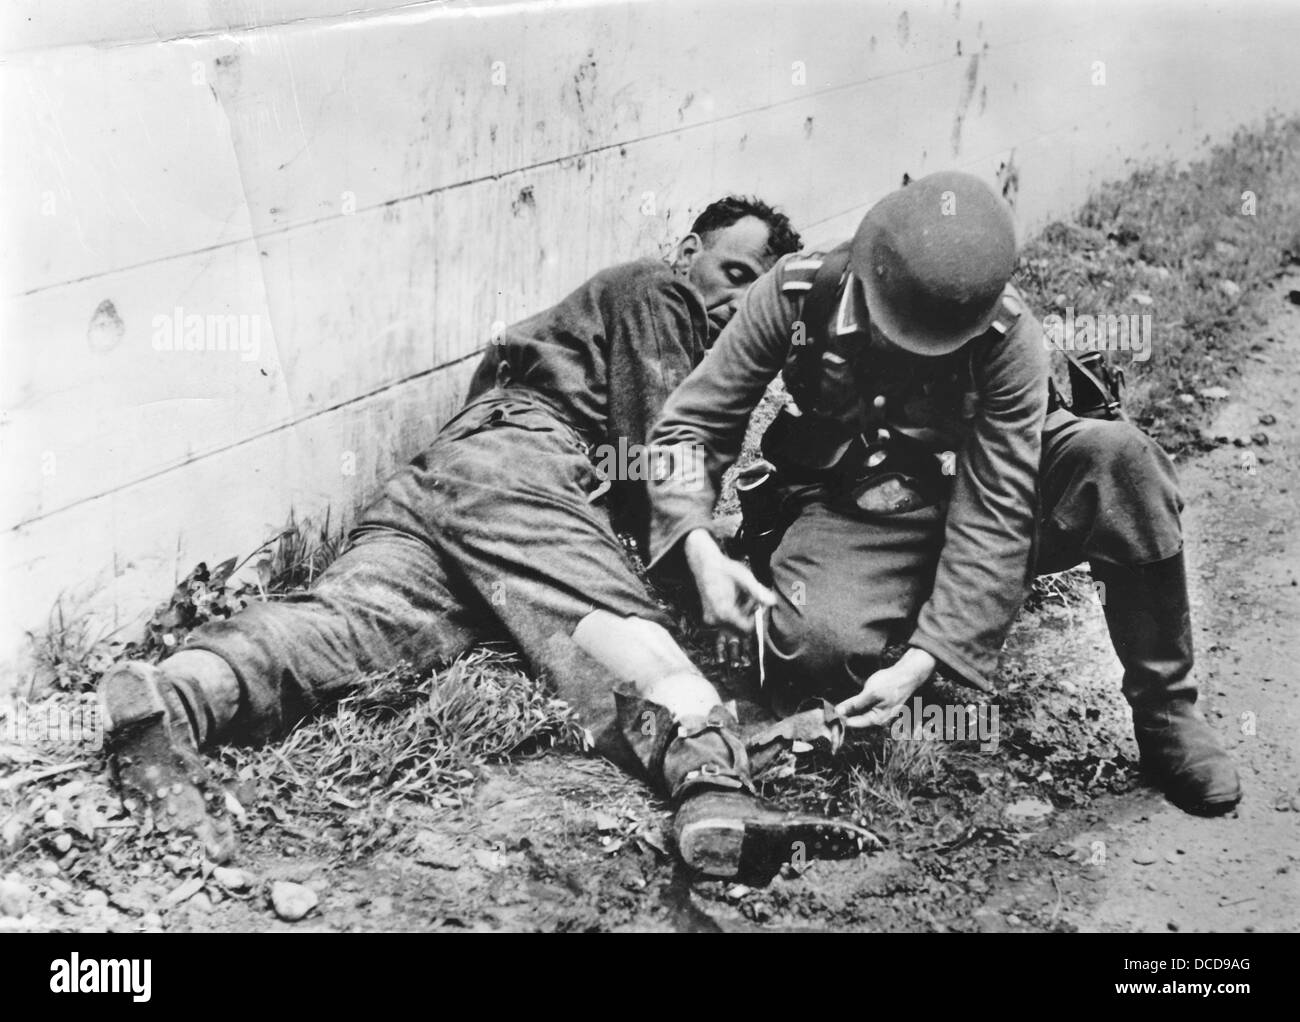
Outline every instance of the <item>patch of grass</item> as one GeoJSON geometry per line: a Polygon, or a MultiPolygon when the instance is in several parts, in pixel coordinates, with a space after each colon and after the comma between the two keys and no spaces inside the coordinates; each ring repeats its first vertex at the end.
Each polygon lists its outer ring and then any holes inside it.
{"type": "Polygon", "coordinates": [[[123,651],[123,657],[157,662],[181,645],[191,631],[213,620],[225,620],[254,601],[271,601],[307,588],[341,553],[346,543],[347,527],[333,527],[329,510],[316,527],[300,526],[291,512],[286,527],[241,560],[231,557],[211,570],[201,561],[174,590],[169,600],[158,607],[146,625],[143,641],[129,644],[123,651]]]}
{"type": "MultiPolygon", "coordinates": [[[[790,808],[815,808],[833,815],[847,815],[874,825],[904,824],[916,817],[918,800],[926,803],[964,791],[968,786],[980,744],[973,732],[944,735],[942,740],[917,735],[907,739],[894,738],[889,727],[862,732],[851,732],[845,745],[834,758],[819,753],[801,762],[798,774],[765,785],[765,794],[790,808]]],[[[938,679],[929,686],[923,697],[927,705],[968,706],[975,703],[971,690],[938,679]]],[[[987,756],[978,752],[978,762],[987,756]]]]}
{"type": "Polygon", "coordinates": [[[51,610],[46,627],[38,632],[28,632],[28,639],[32,643],[34,670],[28,681],[25,697],[30,700],[51,692],[79,693],[93,690],[99,678],[117,658],[120,645],[112,643],[109,628],[97,626],[92,616],[82,610],[65,608],[64,598],[60,597],[51,610]]]}
{"type": "MultiPolygon", "coordinates": [[[[1102,185],[1072,220],[1052,223],[1024,248],[1015,280],[1036,316],[1063,315],[1068,306],[1078,315],[1151,314],[1152,350],[1147,361],[1135,361],[1127,351],[1110,354],[1111,363],[1125,370],[1129,391],[1124,405],[1135,422],[1171,452],[1197,448],[1202,444],[1199,432],[1215,404],[1199,392],[1214,385],[1231,388],[1266,316],[1261,301],[1283,262],[1300,256],[1300,191],[1284,185],[1300,158],[1300,118],[1237,131],[1230,143],[1214,148],[1207,158],[1182,169],[1173,164],[1140,170],[1125,180],[1102,185]]],[[[1068,394],[1063,355],[1055,355],[1057,380],[1068,394]]]]}
{"type": "Polygon", "coordinates": [[[344,825],[346,846],[356,855],[382,840],[395,801],[404,800],[448,808],[459,807],[483,765],[558,748],[585,749],[587,735],[568,706],[523,672],[514,657],[482,648],[453,662],[446,669],[421,676],[403,667],[370,676],[328,713],[304,721],[284,741],[258,749],[227,747],[219,755],[237,783],[250,783],[282,813],[344,825]]]}
{"type": "Polygon", "coordinates": [[[764,795],[789,808],[814,809],[833,815],[846,815],[870,825],[893,824],[912,818],[916,799],[933,799],[949,788],[953,765],[961,758],[954,743],[923,740],[897,740],[884,729],[853,735],[834,758],[819,756],[801,762],[797,774],[762,786],[764,795]]]}
{"type": "Polygon", "coordinates": [[[1032,613],[1044,607],[1054,605],[1064,607],[1086,605],[1092,600],[1095,585],[1090,571],[1085,564],[1063,572],[1035,577],[1023,607],[1022,613],[1032,613]]]}
{"type": "Polygon", "coordinates": [[[482,648],[421,679],[401,668],[366,679],[357,693],[342,700],[333,714],[298,727],[279,747],[280,754],[307,768],[313,788],[345,787],[364,792],[382,792],[419,801],[432,801],[448,789],[463,787],[472,777],[472,767],[520,753],[557,746],[581,747],[582,733],[564,702],[549,696],[542,685],[523,673],[514,657],[482,648]]]}
{"type": "Polygon", "coordinates": [[[849,766],[846,787],[849,805],[866,818],[870,818],[882,809],[895,815],[906,816],[911,810],[913,797],[932,794],[941,788],[946,772],[947,744],[933,741],[900,740],[882,736],[881,740],[872,744],[863,743],[866,761],[849,766]]]}
{"type": "Polygon", "coordinates": [[[313,526],[307,525],[299,526],[292,512],[284,530],[253,554],[266,553],[260,569],[266,575],[265,592],[269,599],[307,588],[344,550],[350,527],[347,523],[333,523],[331,510],[327,508],[323,518],[313,526]]]}

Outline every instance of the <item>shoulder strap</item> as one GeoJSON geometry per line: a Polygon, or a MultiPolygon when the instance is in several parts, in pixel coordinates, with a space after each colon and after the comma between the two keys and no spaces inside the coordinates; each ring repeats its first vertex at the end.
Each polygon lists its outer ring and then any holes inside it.
{"type": "Polygon", "coordinates": [[[989,329],[999,335],[1004,336],[1012,330],[1025,311],[1024,303],[1017,290],[1009,284],[1004,290],[999,302],[998,309],[989,329]]]}
{"type": "MultiPolygon", "coordinates": [[[[1125,381],[1123,370],[1114,368],[1102,359],[1089,364],[1067,351],[1065,355],[1070,382],[1071,400],[1068,407],[1078,415],[1084,417],[1128,421],[1128,417],[1123,408],[1123,401],[1125,381]]],[[[1049,384],[1054,388],[1055,382],[1049,378],[1049,384]]]]}
{"type": "Polygon", "coordinates": [[[846,242],[826,254],[817,270],[803,303],[800,313],[805,332],[805,343],[796,350],[795,360],[807,394],[809,408],[817,406],[821,383],[821,356],[826,344],[828,322],[839,295],[840,285],[847,269],[850,256],[850,244],[846,242]]]}

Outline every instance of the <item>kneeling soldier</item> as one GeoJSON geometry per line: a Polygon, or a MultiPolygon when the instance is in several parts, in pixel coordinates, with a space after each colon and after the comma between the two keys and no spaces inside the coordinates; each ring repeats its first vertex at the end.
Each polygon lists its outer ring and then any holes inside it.
{"type": "Polygon", "coordinates": [[[1007,205],[976,177],[939,172],[891,194],[868,212],[851,243],[824,256],[787,256],[757,283],[708,356],[669,400],[652,436],[657,445],[702,451],[711,486],[687,488],[671,477],[653,485],[652,555],[657,564],[683,553],[699,588],[706,621],[748,634],[764,590],[742,566],[724,556],[711,534],[711,514],[722,472],[737,458],[749,416],[771,380],[780,372],[794,402],[768,428],[762,448],[780,477],[785,532],[774,545],[769,572],[775,591],[764,653],[778,702],[792,703],[812,694],[838,701],[851,726],[883,725],[942,664],[981,689],[989,690],[997,656],[1035,573],[1056,572],[1087,560],[1101,588],[1110,635],[1120,661],[1143,766],[1176,804],[1194,813],[1225,813],[1241,799],[1236,770],[1217,737],[1198,712],[1178,490],[1172,464],[1156,444],[1127,422],[1080,418],[1064,407],[1050,407],[1048,354],[1039,326],[1009,282],[1017,256],[1013,224],[1007,205]],[[900,661],[884,667],[881,653],[894,642],[908,645],[900,661]]]}

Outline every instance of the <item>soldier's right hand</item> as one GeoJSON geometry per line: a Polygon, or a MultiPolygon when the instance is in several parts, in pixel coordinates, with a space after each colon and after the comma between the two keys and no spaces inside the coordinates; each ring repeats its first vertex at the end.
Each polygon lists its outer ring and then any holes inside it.
{"type": "Polygon", "coordinates": [[[753,633],[755,610],[773,606],[777,601],[774,593],[757,580],[746,565],[725,556],[708,530],[700,528],[689,533],[685,541],[686,558],[697,585],[704,623],[719,628],[735,637],[745,637],[753,633]]]}

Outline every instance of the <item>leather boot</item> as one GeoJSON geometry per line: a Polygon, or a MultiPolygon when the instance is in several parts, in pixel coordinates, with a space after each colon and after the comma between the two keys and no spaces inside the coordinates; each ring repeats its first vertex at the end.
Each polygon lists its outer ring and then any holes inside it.
{"type": "Polygon", "coordinates": [[[723,706],[715,706],[706,717],[678,720],[664,707],[621,691],[615,694],[622,730],[635,754],[675,807],[673,840],[680,860],[691,870],[714,879],[746,878],[765,883],[788,861],[797,865],[812,858],[846,858],[856,856],[866,847],[880,847],[879,839],[861,827],[820,816],[782,811],[759,798],[751,778],[749,760],[734,717],[723,706]]]}
{"type": "Polygon", "coordinates": [[[1104,585],[1101,595],[1112,644],[1124,668],[1123,692],[1131,707],[1142,767],[1176,805],[1191,813],[1214,816],[1231,810],[1242,797],[1237,771],[1220,740],[1196,708],[1198,690],[1192,677],[1193,649],[1185,563],[1182,553],[1166,560],[1132,569],[1099,563],[1092,564],[1093,577],[1104,585]]]}
{"type": "Polygon", "coordinates": [[[202,840],[209,858],[219,862],[229,860],[235,848],[234,831],[221,815],[222,807],[209,806],[218,796],[198,750],[212,743],[230,722],[239,706],[239,685],[232,671],[218,656],[200,651],[182,651],[160,667],[133,660],[115,665],[100,682],[99,692],[110,762],[124,798],[137,800],[141,817],[163,831],[175,829],[192,832],[202,840]]]}

